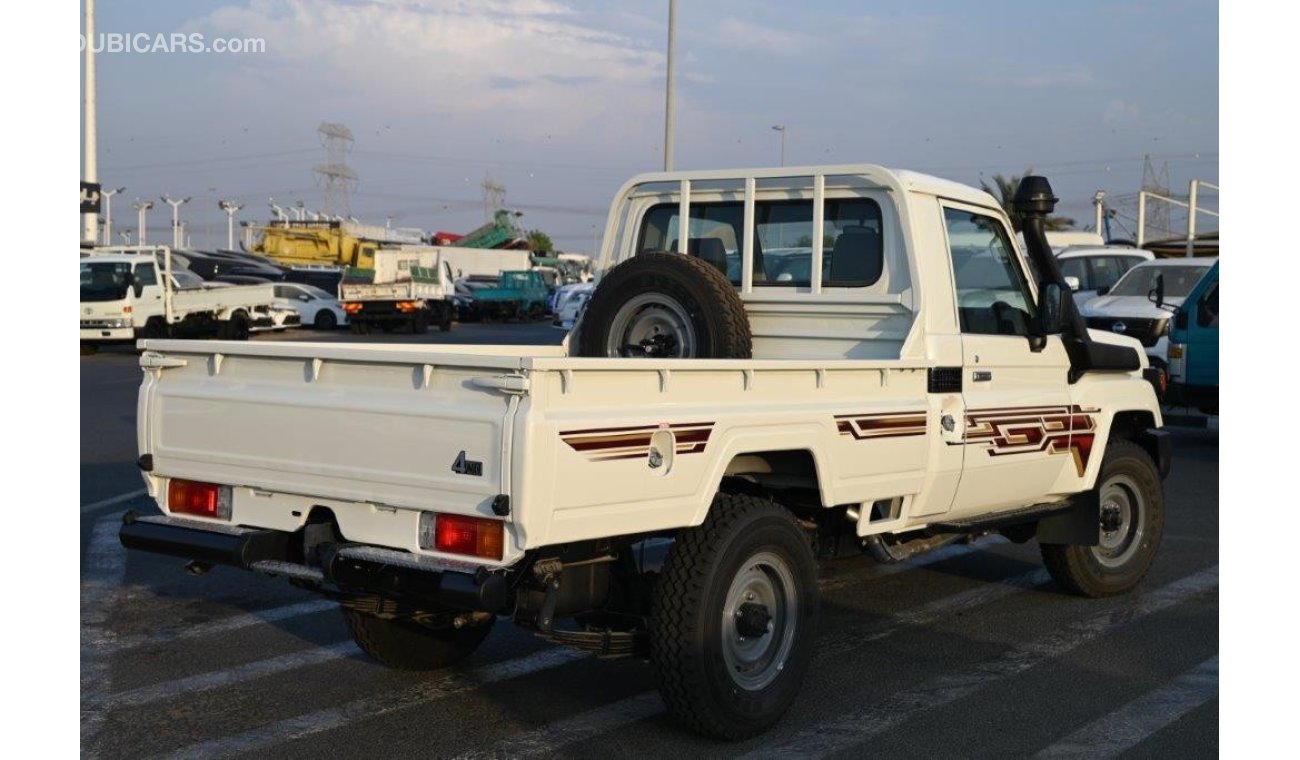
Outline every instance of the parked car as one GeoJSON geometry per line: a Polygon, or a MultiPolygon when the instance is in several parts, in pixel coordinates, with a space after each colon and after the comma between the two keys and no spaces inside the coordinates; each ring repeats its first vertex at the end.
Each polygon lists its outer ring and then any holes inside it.
{"type": "Polygon", "coordinates": [[[571,330],[582,313],[595,288],[593,284],[588,283],[574,286],[571,290],[564,292],[561,297],[557,299],[557,306],[554,311],[553,327],[565,330],[571,330]]]}
{"type": "Polygon", "coordinates": [[[1110,289],[1103,288],[1099,295],[1080,310],[1088,327],[1124,335],[1137,339],[1144,347],[1152,365],[1167,369],[1168,337],[1173,307],[1179,306],[1217,259],[1209,258],[1179,259],[1152,260],[1133,267],[1110,289]],[[1152,297],[1163,284],[1163,306],[1152,302],[1152,297]]]}
{"type": "Polygon", "coordinates": [[[347,324],[347,314],[337,298],[324,290],[310,285],[284,282],[274,284],[275,302],[278,306],[294,310],[300,317],[302,325],[309,325],[318,329],[328,330],[347,324]]]}
{"type": "Polygon", "coordinates": [[[1072,246],[1057,254],[1058,264],[1074,291],[1075,304],[1081,307],[1098,296],[1098,290],[1107,290],[1115,285],[1128,270],[1137,265],[1155,258],[1151,251],[1125,246],[1072,246]]]}
{"type": "Polygon", "coordinates": [[[216,282],[232,284],[267,284],[273,281],[263,277],[248,275],[222,274],[211,279],[211,282],[216,282]]]}

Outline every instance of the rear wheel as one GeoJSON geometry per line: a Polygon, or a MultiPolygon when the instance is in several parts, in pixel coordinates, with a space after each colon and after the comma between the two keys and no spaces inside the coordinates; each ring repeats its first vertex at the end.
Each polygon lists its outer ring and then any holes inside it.
{"type": "Polygon", "coordinates": [[[818,617],[818,594],[815,563],[804,531],[787,510],[769,501],[750,496],[718,494],[703,525],[681,532],[669,553],[656,588],[650,629],[651,661],[658,686],[673,717],[693,730],[714,738],[736,740],[756,735],[776,723],[794,700],[811,660],[818,617]]]}
{"type": "Polygon", "coordinates": [[[449,665],[469,655],[480,645],[490,632],[495,619],[491,619],[485,624],[456,628],[434,629],[416,623],[380,617],[370,613],[343,607],[342,612],[351,634],[360,649],[386,667],[408,670],[431,670],[449,665]]]}
{"type": "Polygon", "coordinates": [[[1057,545],[1047,544],[1040,546],[1045,565],[1056,582],[1070,592],[1089,597],[1106,597],[1128,592],[1142,580],[1154,559],[1163,532],[1163,492],[1158,470],[1146,451],[1132,441],[1118,440],[1108,446],[1096,487],[1100,505],[1098,545],[1094,546],[1057,545]]]}
{"type": "Polygon", "coordinates": [[[235,340],[239,341],[248,340],[251,333],[251,320],[244,311],[237,311],[227,320],[218,325],[218,338],[225,340],[235,340]]]}
{"type": "Polygon", "coordinates": [[[411,325],[412,334],[424,334],[428,332],[429,326],[429,314],[427,310],[422,310],[415,313],[412,318],[411,325]]]}
{"type": "Polygon", "coordinates": [[[453,319],[453,306],[449,303],[443,303],[439,310],[438,328],[442,332],[446,332],[451,331],[453,319]]]}

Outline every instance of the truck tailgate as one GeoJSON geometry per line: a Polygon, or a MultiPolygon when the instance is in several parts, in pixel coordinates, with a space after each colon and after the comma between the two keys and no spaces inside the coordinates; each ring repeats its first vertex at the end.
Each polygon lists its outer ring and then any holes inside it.
{"type": "Polygon", "coordinates": [[[353,346],[314,344],[260,344],[181,341],[149,341],[141,361],[146,370],[140,398],[140,453],[152,455],[153,474],[248,487],[255,490],[396,507],[488,514],[494,496],[508,492],[509,465],[504,460],[517,397],[474,381],[512,374],[520,359],[498,354],[456,355],[425,346],[353,346]]]}

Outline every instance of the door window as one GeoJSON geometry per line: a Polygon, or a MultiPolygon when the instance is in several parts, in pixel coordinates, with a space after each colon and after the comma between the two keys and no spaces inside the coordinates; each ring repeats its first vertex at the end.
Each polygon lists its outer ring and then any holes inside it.
{"type": "Polygon", "coordinates": [[[948,208],[944,210],[958,302],[959,319],[962,332],[976,334],[1028,336],[1034,309],[1026,277],[1002,224],[995,218],[968,211],[948,208]]]}
{"type": "Polygon", "coordinates": [[[157,285],[157,280],[155,268],[153,264],[143,264],[136,267],[135,274],[135,281],[142,286],[152,286],[157,285]]]}

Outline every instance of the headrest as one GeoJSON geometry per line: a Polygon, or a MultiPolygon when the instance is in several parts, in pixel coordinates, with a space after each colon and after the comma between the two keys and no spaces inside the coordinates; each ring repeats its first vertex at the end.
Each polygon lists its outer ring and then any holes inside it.
{"type": "Polygon", "coordinates": [[[831,255],[829,280],[836,285],[868,285],[878,281],[883,271],[883,242],[880,233],[874,229],[857,226],[845,227],[836,239],[831,255]]]}

